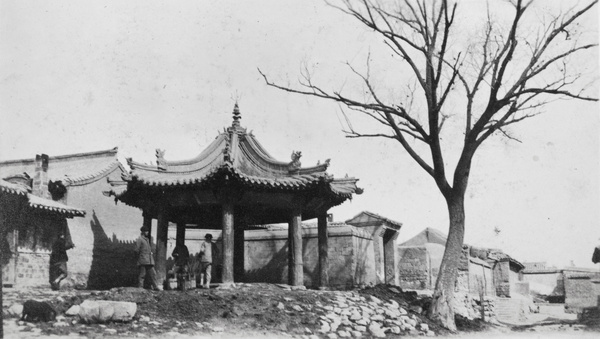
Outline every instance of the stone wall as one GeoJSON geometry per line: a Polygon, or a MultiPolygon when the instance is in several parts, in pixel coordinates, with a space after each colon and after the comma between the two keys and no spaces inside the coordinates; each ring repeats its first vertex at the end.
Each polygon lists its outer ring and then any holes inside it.
{"type": "MultiPolygon", "coordinates": [[[[328,250],[329,260],[329,278],[330,286],[341,288],[375,284],[376,280],[374,248],[372,239],[370,235],[352,226],[329,226],[329,246],[328,250]]],[[[244,281],[252,282],[288,283],[287,235],[287,229],[281,230],[257,230],[245,232],[245,254],[244,281]]],[[[315,287],[319,284],[317,228],[309,228],[303,227],[303,239],[304,286],[315,287]]]]}
{"type": "Polygon", "coordinates": [[[428,251],[427,247],[398,247],[398,264],[399,286],[404,289],[432,289],[432,282],[430,276],[431,269],[428,251]]]}
{"type": "Polygon", "coordinates": [[[495,319],[496,315],[495,309],[496,299],[490,296],[485,296],[481,299],[479,296],[467,293],[456,293],[456,300],[457,304],[455,307],[455,313],[469,319],[482,319],[481,310],[481,306],[483,306],[485,321],[490,321],[491,319],[495,319]]]}

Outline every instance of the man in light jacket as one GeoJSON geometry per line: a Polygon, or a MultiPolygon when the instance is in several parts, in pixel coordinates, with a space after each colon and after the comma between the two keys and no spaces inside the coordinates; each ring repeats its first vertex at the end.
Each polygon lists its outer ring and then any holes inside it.
{"type": "Polygon", "coordinates": [[[139,288],[143,288],[146,274],[147,272],[149,274],[151,281],[152,288],[155,290],[163,290],[157,283],[156,277],[156,273],[154,267],[155,262],[154,261],[151,244],[152,244],[150,235],[148,227],[142,227],[140,237],[136,240],[135,251],[138,257],[137,264],[139,268],[138,285],[139,288]]]}

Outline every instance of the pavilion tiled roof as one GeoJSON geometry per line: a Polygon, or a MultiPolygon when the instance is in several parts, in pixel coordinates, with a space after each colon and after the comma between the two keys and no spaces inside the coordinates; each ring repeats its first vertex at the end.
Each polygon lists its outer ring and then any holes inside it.
{"type": "Polygon", "coordinates": [[[0,192],[16,196],[21,196],[22,198],[27,199],[27,203],[30,208],[56,213],[68,217],[85,216],[85,210],[65,205],[56,201],[39,197],[28,192],[27,188],[23,187],[22,185],[16,184],[0,179],[0,192]]]}
{"type": "MultiPolygon", "coordinates": [[[[249,187],[257,189],[302,190],[324,183],[328,185],[330,193],[341,198],[351,198],[352,194],[359,194],[363,191],[355,185],[358,179],[352,178],[334,178],[326,172],[329,165],[329,158],[324,163],[309,167],[301,167],[300,158],[301,152],[293,152],[291,162],[282,162],[275,159],[265,150],[252,133],[239,125],[239,109],[236,103],[234,110],[234,123],[217,136],[215,140],[202,152],[195,158],[184,161],[165,161],[163,150],[156,150],[157,165],[149,165],[136,162],[129,158],[127,162],[131,169],[130,173],[123,176],[124,182],[135,182],[144,186],[166,187],[197,186],[209,182],[217,176],[225,174],[237,179],[241,183],[249,187]]],[[[118,197],[126,192],[117,186],[113,193],[118,197]]]]}

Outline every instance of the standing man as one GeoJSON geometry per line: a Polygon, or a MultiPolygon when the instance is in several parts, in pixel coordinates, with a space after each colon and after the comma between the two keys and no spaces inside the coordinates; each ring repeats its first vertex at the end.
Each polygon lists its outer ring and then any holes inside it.
{"type": "Polygon", "coordinates": [[[152,289],[157,290],[162,290],[157,283],[156,277],[156,273],[154,269],[154,260],[151,245],[152,244],[151,239],[148,228],[144,226],[141,229],[141,233],[140,237],[136,240],[135,251],[138,257],[137,264],[139,268],[138,285],[139,288],[143,288],[146,274],[147,272],[149,274],[151,281],[152,289]]]}
{"type": "Polygon", "coordinates": [[[75,246],[71,243],[68,245],[66,241],[64,233],[61,233],[53,245],[50,257],[50,269],[49,271],[50,283],[52,290],[59,290],[60,286],[60,282],[68,276],[67,265],[68,257],[66,251],[75,246]]]}
{"type": "Polygon", "coordinates": [[[181,243],[182,244],[177,244],[172,254],[175,261],[174,265],[175,267],[175,273],[177,278],[178,284],[178,289],[185,291],[186,289],[186,282],[188,278],[189,270],[188,261],[189,263],[189,250],[185,244],[181,243]]]}
{"type": "Polygon", "coordinates": [[[211,234],[205,234],[205,241],[201,244],[200,251],[201,272],[200,277],[200,282],[203,288],[210,288],[211,275],[212,265],[212,253],[213,249],[212,236],[211,234]]]}

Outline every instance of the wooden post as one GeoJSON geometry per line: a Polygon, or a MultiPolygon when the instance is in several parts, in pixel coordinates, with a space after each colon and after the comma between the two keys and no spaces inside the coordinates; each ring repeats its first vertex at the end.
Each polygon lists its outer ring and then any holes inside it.
{"type": "Polygon", "coordinates": [[[166,210],[164,207],[161,207],[157,219],[157,232],[155,264],[155,267],[157,275],[157,280],[158,284],[162,286],[166,278],[167,243],[168,233],[168,222],[166,210]]]}
{"type": "Polygon", "coordinates": [[[291,218],[288,229],[289,240],[288,255],[288,260],[289,284],[293,286],[301,286],[304,284],[303,267],[303,253],[301,219],[301,210],[296,208],[292,212],[291,218]]]}
{"type": "Polygon", "coordinates": [[[243,281],[244,274],[245,256],[245,237],[244,228],[242,224],[236,221],[236,228],[238,228],[234,230],[234,255],[233,259],[234,263],[234,277],[235,281],[243,281]]]}
{"type": "Polygon", "coordinates": [[[177,222],[176,239],[176,246],[180,246],[185,244],[185,238],[186,230],[185,223],[179,222],[178,224],[177,222]]]}
{"type": "Polygon", "coordinates": [[[152,218],[149,213],[145,212],[143,212],[143,227],[147,227],[149,231],[149,234],[152,235],[152,218]]]}
{"type": "MultiPolygon", "coordinates": [[[[9,251],[10,249],[2,247],[6,244],[4,237],[6,237],[6,233],[5,230],[7,227],[2,219],[4,219],[3,216],[0,216],[0,242],[1,240],[0,247],[0,262],[4,263],[4,253],[9,251]]],[[[3,267],[0,267],[0,307],[4,310],[3,305],[3,274],[2,276],[3,267]]],[[[4,312],[0,313],[0,339],[4,338],[3,325],[3,316],[4,312]]]]}
{"type": "Polygon", "coordinates": [[[319,287],[323,289],[329,287],[328,262],[328,241],[327,218],[327,214],[325,213],[318,216],[318,244],[319,266],[319,287]]]}
{"type": "Polygon", "coordinates": [[[223,266],[222,273],[222,284],[230,284],[234,282],[233,271],[234,240],[234,208],[232,203],[224,203],[222,206],[222,239],[223,245],[222,262],[223,266]]]}

